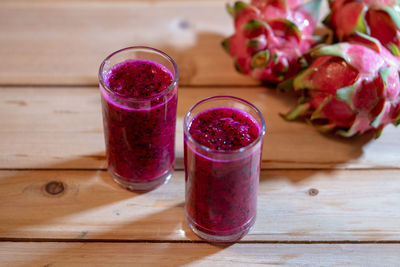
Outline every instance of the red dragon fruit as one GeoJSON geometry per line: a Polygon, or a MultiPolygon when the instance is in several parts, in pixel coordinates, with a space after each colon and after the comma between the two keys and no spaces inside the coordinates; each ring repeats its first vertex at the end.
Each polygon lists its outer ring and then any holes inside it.
{"type": "Polygon", "coordinates": [[[330,0],[329,4],[331,11],[325,20],[324,23],[333,30],[338,41],[347,41],[356,32],[367,34],[377,39],[388,49],[395,55],[400,55],[400,8],[397,3],[397,0],[330,0]]]}
{"type": "Polygon", "coordinates": [[[301,55],[312,47],[315,43],[312,35],[315,28],[320,6],[321,0],[314,0],[305,4],[301,5],[301,0],[262,0],[252,0],[250,4],[239,1],[232,6],[227,6],[228,12],[234,17],[235,33],[223,42],[223,46],[234,59],[236,69],[245,74],[249,74],[256,78],[266,82],[276,83],[294,75],[302,67],[302,63],[299,59],[301,55]]]}
{"type": "Polygon", "coordinates": [[[357,33],[351,43],[340,43],[332,45],[322,45],[311,50],[308,55],[312,62],[310,66],[292,79],[292,86],[294,90],[302,92],[303,96],[298,106],[284,117],[290,121],[300,117],[305,118],[320,130],[326,132],[331,131],[343,136],[348,137],[364,133],[370,130],[375,130],[378,136],[385,125],[392,123],[396,125],[400,123],[400,86],[399,75],[400,59],[394,56],[375,39],[365,35],[357,33]]]}

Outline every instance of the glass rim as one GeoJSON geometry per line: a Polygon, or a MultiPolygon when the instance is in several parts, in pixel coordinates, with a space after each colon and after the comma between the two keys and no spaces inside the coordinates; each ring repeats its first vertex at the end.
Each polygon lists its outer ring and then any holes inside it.
{"type": "Polygon", "coordinates": [[[124,98],[124,101],[147,102],[166,95],[172,91],[177,85],[179,78],[179,72],[178,67],[176,63],[169,55],[162,51],[148,46],[129,46],[115,51],[107,56],[102,62],[99,68],[98,74],[98,78],[102,87],[109,93],[120,98],[124,98]],[[110,60],[114,56],[118,54],[128,50],[141,50],[154,52],[162,56],[167,59],[171,64],[172,62],[174,72],[173,76],[173,80],[171,84],[166,88],[162,91],[148,98],[138,97],[124,97],[113,91],[106,84],[103,77],[103,72],[106,62],[110,60]]]}
{"type": "Polygon", "coordinates": [[[189,140],[199,147],[207,152],[222,154],[238,154],[246,151],[252,148],[257,144],[264,138],[266,130],[266,126],[264,117],[260,110],[254,105],[248,101],[238,97],[225,95],[221,95],[219,96],[213,96],[205,98],[201,100],[195,104],[189,109],[185,115],[184,120],[184,135],[188,137],[189,140]],[[254,141],[247,145],[238,149],[232,150],[219,150],[207,147],[195,140],[189,132],[189,124],[188,126],[189,121],[189,117],[193,110],[198,106],[204,103],[215,99],[225,99],[234,100],[242,103],[246,105],[255,110],[261,121],[260,134],[254,141]]]}

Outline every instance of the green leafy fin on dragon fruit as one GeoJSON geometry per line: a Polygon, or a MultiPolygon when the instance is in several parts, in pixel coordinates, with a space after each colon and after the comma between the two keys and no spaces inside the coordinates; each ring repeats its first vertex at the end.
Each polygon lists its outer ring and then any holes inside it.
{"type": "Polygon", "coordinates": [[[237,70],[240,72],[269,83],[278,83],[296,74],[303,66],[302,62],[298,62],[301,55],[315,45],[315,42],[312,35],[317,22],[321,0],[313,0],[303,5],[300,0],[252,0],[249,4],[241,1],[235,2],[232,6],[228,5],[227,9],[234,19],[235,33],[222,42],[224,48],[234,59],[234,64],[237,70]]]}
{"type": "Polygon", "coordinates": [[[349,137],[364,133],[368,131],[375,130],[377,138],[385,126],[391,123],[397,126],[400,122],[400,82],[399,77],[400,59],[389,52],[378,40],[357,32],[351,42],[345,42],[332,45],[323,45],[313,49],[310,53],[311,62],[309,67],[297,75],[290,83],[295,91],[301,92],[303,96],[297,107],[284,116],[288,120],[294,120],[300,118],[304,118],[322,132],[333,132],[342,136],[349,137]]]}
{"type": "Polygon", "coordinates": [[[338,41],[346,41],[356,32],[367,34],[377,39],[390,51],[395,55],[400,56],[400,8],[397,0],[329,0],[330,14],[325,18],[324,23],[333,30],[335,36],[338,41]]]}

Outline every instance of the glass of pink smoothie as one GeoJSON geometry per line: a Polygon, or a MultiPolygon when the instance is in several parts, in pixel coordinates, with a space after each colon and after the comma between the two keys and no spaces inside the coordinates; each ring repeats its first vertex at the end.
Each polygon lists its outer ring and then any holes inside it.
{"type": "Polygon", "coordinates": [[[199,102],[190,109],[184,119],[184,139],[185,183],[185,209],[188,226],[200,237],[208,241],[218,243],[224,243],[237,241],[247,234],[250,228],[254,224],[256,216],[257,196],[263,140],[265,133],[265,123],[262,113],[252,104],[239,98],[227,96],[217,96],[205,99],[199,102]]]}
{"type": "Polygon", "coordinates": [[[177,102],[178,76],[178,67],[171,57],[161,51],[148,47],[129,47],[115,52],[108,56],[102,63],[99,70],[99,77],[102,105],[105,142],[108,171],[113,180],[126,189],[141,192],[151,190],[167,182],[171,177],[174,167],[175,154],[174,149],[177,102]]]}

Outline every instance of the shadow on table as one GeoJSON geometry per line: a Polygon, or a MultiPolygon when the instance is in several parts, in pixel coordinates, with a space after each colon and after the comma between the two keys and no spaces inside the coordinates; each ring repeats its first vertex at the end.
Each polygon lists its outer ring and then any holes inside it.
{"type": "MultiPolygon", "coordinates": [[[[330,172],[336,168],[339,168],[357,161],[363,155],[363,147],[374,138],[374,133],[368,133],[362,136],[350,138],[345,138],[329,134],[318,133],[314,127],[303,122],[286,122],[282,117],[276,118],[279,113],[284,113],[296,106],[298,97],[290,92],[281,92],[273,89],[271,85],[266,84],[262,99],[257,99],[255,104],[263,111],[267,124],[267,131],[285,128],[284,133],[286,138],[276,138],[276,131],[273,139],[267,134],[264,144],[264,152],[270,160],[263,162],[263,167],[267,169],[287,169],[310,170],[306,172],[299,172],[295,175],[291,175],[287,178],[293,182],[299,182],[319,172],[330,172]],[[303,137],[304,143],[299,143],[299,138],[296,131],[290,132],[286,129],[303,130],[309,132],[309,137],[303,137]],[[282,162],[275,153],[284,146],[287,151],[283,153],[282,162]],[[268,106],[268,99],[277,106],[272,109],[268,106]],[[280,142],[271,143],[277,140],[280,142]]],[[[234,95],[257,84],[252,78],[239,74],[234,70],[232,58],[222,49],[221,42],[225,37],[218,34],[204,32],[197,35],[197,43],[192,47],[181,49],[166,46],[161,48],[173,57],[176,61],[180,70],[180,84],[196,84],[196,80],[199,75],[196,64],[202,64],[201,69],[216,72],[215,77],[210,73],[210,83],[217,81],[216,87],[219,83],[215,78],[221,75],[221,84],[232,84],[226,87],[232,91],[228,94],[234,95]],[[244,82],[237,91],[235,85],[242,77],[244,82]],[[192,60],[193,55],[203,60],[192,60]],[[219,63],[213,63],[213,58],[218,58],[219,63]]],[[[196,99],[191,103],[179,103],[188,108],[200,99],[196,99]]],[[[270,178],[262,177],[261,181],[270,178]]]]}
{"type": "MultiPolygon", "coordinates": [[[[43,189],[48,182],[61,180],[60,178],[52,175],[58,172],[49,170],[43,177],[37,177],[38,173],[34,171],[20,172],[2,179],[6,183],[14,184],[23,183],[27,174],[34,177],[31,184],[27,185],[19,194],[34,194],[37,203],[25,203],[22,197],[16,205],[32,205],[32,209],[25,215],[26,226],[39,225],[44,222],[55,221],[60,218],[94,209],[117,202],[137,197],[140,195],[122,189],[109,178],[105,170],[94,171],[92,176],[78,174],[75,170],[64,170],[71,173],[72,178],[66,177],[65,181],[66,185],[65,192],[58,197],[46,194],[43,189]],[[42,197],[54,198],[54,202],[49,206],[40,206],[42,197]],[[79,179],[87,179],[84,187],[79,187],[75,176],[79,176],[79,179]],[[84,201],[85,205],[80,205],[82,198],[90,198],[90,201],[84,201]],[[95,192],[111,192],[103,194],[96,196],[95,192]],[[73,204],[68,206],[68,200],[64,201],[68,197],[73,204]]],[[[150,224],[156,224],[159,230],[152,239],[163,244],[162,251],[158,251],[149,259],[149,263],[156,265],[163,263],[168,264],[168,258],[173,257],[181,266],[198,260],[212,254],[218,253],[224,247],[214,247],[208,250],[202,250],[191,257],[179,257],[168,236],[173,234],[182,236],[182,240],[190,239],[198,242],[198,238],[188,228],[184,219],[183,202],[176,205],[146,216],[137,220],[118,225],[110,232],[98,235],[93,235],[82,226],[78,235],[73,239],[68,241],[81,242],[89,241],[102,242],[108,242],[110,236],[115,237],[114,241],[123,240],[137,243],[141,241],[137,236],[129,236],[129,229],[142,229],[144,246],[135,246],[137,256],[146,250],[145,237],[150,235],[145,231],[150,224]]],[[[196,67],[190,56],[208,58],[212,50],[219,49],[220,53],[224,53],[220,47],[220,43],[223,37],[216,34],[202,33],[197,36],[197,42],[195,46],[181,50],[169,47],[161,48],[175,58],[181,70],[181,83],[187,83],[195,77],[196,67]],[[207,47],[207,49],[200,49],[200,47],[207,47]]],[[[326,168],[311,169],[306,172],[294,172],[287,174],[286,178],[293,182],[304,180],[318,172],[330,172],[335,165],[339,165],[355,159],[362,155],[362,147],[371,140],[373,136],[367,135],[359,138],[347,139],[332,136],[322,135],[322,139],[328,138],[331,142],[335,142],[348,150],[347,157],[335,162],[326,162],[326,168]]],[[[78,243],[72,247],[49,255],[43,256],[27,265],[46,265],[54,263],[59,257],[71,254],[77,257],[86,257],[82,254],[75,254],[83,243],[78,243]]],[[[0,235],[19,230],[12,223],[12,216],[2,213],[0,218],[9,222],[9,228],[0,232],[0,235]]],[[[49,169],[66,168],[62,166],[80,166],[79,162],[84,158],[76,158],[58,165],[45,167],[49,169]]],[[[293,102],[290,95],[270,93],[266,87],[267,97],[278,97],[282,103],[293,102]]],[[[293,148],[293,152],[306,156],[308,147],[304,146],[300,148],[293,148]]],[[[233,68],[231,59],[227,57],[223,68],[233,68]]],[[[90,156],[104,159],[104,153],[90,156]]],[[[266,176],[261,178],[261,182],[272,178],[266,176]]],[[[157,191],[150,196],[157,199],[157,191]]],[[[49,239],[53,238],[51,233],[47,235],[49,239]]],[[[168,185],[161,187],[165,190],[168,185]]],[[[292,138],[296,138],[295,132],[292,138]]],[[[313,145],[312,140],[309,145],[313,145]]]]}
{"type": "MultiPolygon", "coordinates": [[[[374,132],[369,132],[363,135],[349,138],[342,137],[332,134],[319,133],[316,128],[311,125],[307,125],[306,121],[297,121],[289,122],[280,117],[278,119],[278,113],[282,114],[293,108],[297,102],[297,98],[294,93],[288,92],[280,92],[276,90],[267,88],[263,96],[268,99],[275,99],[272,101],[276,106],[277,102],[279,110],[267,110],[264,115],[267,121],[267,134],[264,140],[264,157],[268,159],[263,161],[263,165],[264,169],[280,170],[285,170],[286,178],[294,183],[304,180],[317,173],[329,173],[338,169],[345,169],[351,167],[354,161],[354,166],[360,166],[359,158],[364,154],[364,146],[376,138],[374,132]],[[273,133],[273,138],[268,131],[268,127],[273,133]],[[268,117],[275,117],[268,122],[268,117]]],[[[260,182],[275,178],[267,176],[262,176],[260,182]]]]}
{"type": "MultiPolygon", "coordinates": [[[[184,265],[220,251],[224,247],[215,247],[202,243],[201,246],[210,246],[189,257],[176,251],[174,244],[182,242],[200,242],[187,226],[184,214],[184,194],[180,197],[183,201],[172,206],[162,203],[163,189],[168,191],[169,184],[163,186],[151,192],[140,194],[128,191],[118,186],[109,176],[106,170],[81,170],[65,169],[65,166],[76,166],[88,155],[50,166],[41,166],[43,170],[11,171],[8,177],[1,177],[3,204],[0,213],[0,219],[5,228],[0,229],[0,239],[7,240],[37,238],[54,242],[73,242],[70,247],[54,251],[47,255],[42,254],[27,264],[27,266],[49,266],[53,264],[62,263],[63,259],[74,262],[74,257],[79,263],[79,258],[86,256],[79,248],[86,242],[122,242],[143,244],[135,246],[135,256],[148,255],[152,243],[162,244],[155,254],[145,260],[145,264],[160,265],[168,265],[168,261],[172,256],[178,265],[184,265]],[[98,216],[109,216],[112,220],[109,225],[99,225],[99,228],[105,227],[104,233],[100,230],[92,234],[90,229],[96,224],[95,220],[89,219],[91,228],[73,221],[77,229],[68,229],[65,236],[61,229],[52,234],[52,230],[58,221],[68,220],[77,214],[83,214],[90,217],[90,212],[108,205],[114,206],[101,212],[93,215],[98,216]],[[133,221],[122,219],[129,211],[133,212],[142,206],[146,206],[147,200],[155,206],[155,212],[133,221]],[[53,182],[59,183],[52,186],[51,191],[58,194],[53,194],[46,192],[46,186],[53,182]],[[76,230],[75,237],[70,237],[74,230],[76,230]],[[49,232],[44,227],[45,225],[49,225],[49,232]],[[139,197],[143,199],[128,202],[139,197]],[[31,230],[36,235],[28,235],[31,230]],[[25,212],[12,212],[19,209],[25,212]],[[125,202],[119,206],[117,202],[125,202]]],[[[97,250],[91,251],[89,257],[96,257],[97,250]]],[[[90,155],[101,159],[104,153],[90,155]]],[[[178,178],[174,176],[170,182],[173,183],[173,179],[183,179],[182,175],[178,178]]]]}
{"type": "MultiPolygon", "coordinates": [[[[300,182],[319,173],[326,173],[326,174],[343,169],[347,169],[351,166],[353,161],[358,166],[357,159],[363,155],[363,147],[375,138],[375,133],[368,133],[361,136],[346,139],[341,137],[335,136],[332,134],[325,135],[320,133],[322,139],[327,139],[330,141],[341,145],[336,148],[330,148],[325,151],[329,153],[347,154],[340,160],[332,161],[322,161],[318,163],[318,166],[314,167],[308,167],[316,164],[310,160],[310,162],[304,161],[304,158],[299,158],[299,161],[294,161],[292,162],[295,167],[275,168],[271,170],[278,170],[286,175],[286,179],[294,183],[300,182]],[[348,153],[344,153],[343,149],[345,149],[348,153]],[[299,167],[302,163],[305,167],[299,167]]],[[[265,175],[260,177],[260,182],[269,180],[274,178],[265,175]]],[[[300,155],[303,153],[296,148],[293,152],[300,155]]],[[[320,148],[313,148],[322,151],[327,148],[322,147],[320,148]]],[[[285,162],[284,165],[290,165],[290,162],[285,162]]],[[[302,147],[306,150],[308,148],[302,147]]]]}
{"type": "MultiPolygon", "coordinates": [[[[131,198],[135,198],[138,194],[122,191],[121,194],[114,193],[120,190],[118,185],[114,183],[105,170],[87,169],[72,169],[76,166],[88,156],[83,156],[56,164],[49,166],[42,165],[38,170],[22,170],[10,171],[9,176],[1,178],[2,186],[3,207],[10,208],[3,204],[8,202],[13,203],[14,208],[23,208],[26,214],[17,214],[13,213],[14,216],[10,216],[2,210],[0,213],[0,220],[4,221],[9,221],[9,229],[0,229],[0,235],[4,236],[8,232],[13,232],[13,226],[17,227],[12,222],[16,215],[24,216],[17,219],[21,222],[25,222],[26,226],[33,225],[40,225],[42,222],[51,221],[74,214],[83,212],[131,198]],[[112,192],[108,198],[97,197],[96,192],[108,192],[112,192]],[[85,199],[90,198],[90,201],[85,201],[85,199]],[[64,167],[70,165],[70,169],[64,167]],[[29,177],[29,183],[27,183],[27,177],[29,177]],[[31,202],[25,202],[28,198],[31,202]],[[85,204],[82,206],[82,199],[85,204]],[[73,205],[68,205],[72,203],[76,203],[73,205]]],[[[103,158],[104,153],[90,155],[93,157],[103,158]]]]}
{"type": "MultiPolygon", "coordinates": [[[[23,228],[29,229],[37,226],[49,224],[53,227],[57,222],[74,215],[88,213],[84,216],[90,216],[90,211],[94,210],[123,201],[144,196],[153,202],[157,199],[162,190],[169,190],[167,185],[146,194],[136,194],[123,189],[113,182],[103,167],[105,158],[103,152],[67,160],[51,166],[41,165],[40,168],[47,171],[23,171],[11,172],[9,176],[2,178],[2,182],[9,184],[15,184],[15,191],[19,190],[16,196],[10,195],[8,201],[16,205],[25,206],[26,214],[16,213],[14,217],[4,213],[0,214],[0,219],[7,223],[7,229],[0,229],[0,235],[5,239],[11,236],[21,237],[21,232],[28,233],[23,228]],[[78,166],[83,166],[82,161],[99,162],[99,170],[69,169],[78,166]],[[61,183],[53,184],[53,190],[60,190],[60,184],[64,187],[63,192],[53,195],[46,192],[46,185],[53,181],[61,183]],[[26,183],[26,176],[32,177],[29,184],[26,183]],[[19,225],[13,224],[14,220],[18,220],[19,225]],[[34,202],[25,203],[27,198],[34,202]]],[[[81,258],[86,256],[77,252],[84,242],[116,242],[121,241],[142,244],[135,247],[137,255],[146,255],[145,250],[149,249],[146,245],[154,243],[161,244],[160,249],[145,262],[156,266],[161,264],[168,265],[171,256],[178,265],[184,265],[201,259],[224,249],[224,247],[208,245],[201,242],[188,227],[185,220],[183,202],[132,221],[119,220],[129,209],[117,210],[112,214],[100,214],[100,216],[114,216],[115,220],[111,227],[102,225],[107,229],[101,234],[92,233],[86,228],[84,223],[76,225],[76,236],[71,239],[71,232],[64,235],[62,231],[56,229],[56,235],[43,229],[35,230],[35,237],[27,236],[25,238],[38,238],[56,242],[68,241],[74,242],[72,247],[54,252],[48,255],[40,255],[26,265],[32,266],[49,266],[57,263],[57,259],[62,259],[76,257],[81,258]],[[180,254],[173,245],[182,241],[190,243],[192,241],[210,248],[198,252],[189,257],[180,254]]],[[[220,54],[224,52],[220,45],[223,37],[217,34],[203,33],[198,35],[197,42],[193,47],[181,49],[170,47],[159,47],[174,58],[179,66],[181,75],[180,84],[188,84],[195,78],[197,70],[193,56],[204,59],[201,64],[210,64],[209,57],[216,48],[220,54]]],[[[233,74],[231,59],[226,56],[226,64],[233,74]]],[[[140,201],[134,201],[132,208],[132,213],[139,207],[140,201]]],[[[224,72],[224,68],[215,71],[224,72]]]]}
{"type": "Polygon", "coordinates": [[[225,37],[219,34],[207,32],[199,32],[196,37],[196,43],[192,46],[180,48],[166,45],[160,47],[160,49],[164,51],[174,59],[178,66],[179,72],[179,83],[180,87],[191,86],[218,87],[222,86],[227,87],[235,87],[245,85],[253,86],[260,83],[248,76],[240,74],[235,70],[233,60],[224,50],[221,44],[225,37]]]}
{"type": "Polygon", "coordinates": [[[199,241],[186,225],[186,221],[182,219],[184,217],[183,202],[155,213],[149,215],[137,220],[119,225],[114,229],[107,233],[93,236],[87,235],[77,239],[68,240],[69,242],[74,241],[71,246],[56,251],[52,251],[50,255],[41,255],[35,260],[30,261],[26,266],[48,266],[57,265],[64,262],[83,262],[79,259],[85,258],[89,263],[91,259],[104,258],[104,253],[111,253],[112,260],[113,264],[117,265],[127,263],[126,258],[132,258],[132,254],[136,260],[128,263],[134,266],[169,266],[173,262],[175,266],[183,266],[202,259],[223,250],[226,246],[215,246],[199,241]],[[176,235],[177,233],[196,241],[194,242],[186,241],[184,237],[182,242],[167,237],[171,234],[176,235]],[[96,244],[110,244],[111,249],[105,250],[97,250],[93,245],[93,241],[96,244]],[[130,237],[130,233],[133,228],[137,232],[141,232],[144,237],[154,233],[153,239],[144,238],[140,238],[140,234],[130,237]],[[156,227],[150,227],[153,231],[150,233],[146,232],[146,227],[152,224],[156,224],[156,227]],[[119,243],[117,251],[113,251],[112,243],[119,243]],[[92,245],[94,249],[82,250],[82,246],[90,246],[92,245]],[[110,234],[116,237],[110,240],[110,234]],[[121,243],[125,244],[121,250],[121,243]],[[158,228],[158,233],[153,232],[158,228]],[[196,245],[198,247],[204,249],[196,249],[196,245]],[[191,253],[189,257],[187,253],[191,253]]]}

